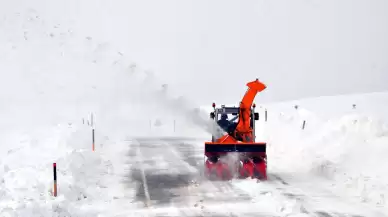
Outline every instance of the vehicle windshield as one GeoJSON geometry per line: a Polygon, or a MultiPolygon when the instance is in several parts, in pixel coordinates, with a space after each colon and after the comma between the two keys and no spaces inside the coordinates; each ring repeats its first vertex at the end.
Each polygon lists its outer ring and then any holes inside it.
{"type": "Polygon", "coordinates": [[[223,113],[225,114],[218,114],[217,119],[217,125],[215,131],[214,129],[215,135],[212,135],[217,139],[221,138],[225,133],[232,132],[235,128],[237,124],[238,115],[227,114],[223,113]]]}

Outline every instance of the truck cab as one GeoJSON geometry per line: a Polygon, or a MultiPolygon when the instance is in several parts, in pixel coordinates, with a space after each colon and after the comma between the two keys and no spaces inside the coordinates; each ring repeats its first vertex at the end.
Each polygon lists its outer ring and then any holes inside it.
{"type": "MultiPolygon", "coordinates": [[[[214,111],[210,112],[210,118],[216,123],[216,127],[221,119],[221,116],[225,113],[228,117],[229,125],[230,127],[227,133],[233,133],[234,129],[238,122],[239,117],[239,107],[229,107],[224,105],[220,105],[222,106],[217,108],[214,102],[212,106],[214,111]]],[[[253,142],[255,142],[255,121],[259,120],[259,113],[254,111],[256,106],[254,103],[251,108],[251,110],[250,125],[253,131],[253,142]]],[[[226,132],[220,127],[218,127],[212,131],[216,133],[213,133],[212,138],[212,142],[214,142],[222,136],[226,132]]]]}

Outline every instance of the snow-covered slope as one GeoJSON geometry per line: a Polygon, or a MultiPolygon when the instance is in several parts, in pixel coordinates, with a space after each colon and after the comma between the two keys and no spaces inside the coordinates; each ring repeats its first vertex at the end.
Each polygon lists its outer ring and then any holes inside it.
{"type": "Polygon", "coordinates": [[[387,107],[388,93],[373,93],[356,95],[323,97],[283,103],[268,105],[269,115],[268,122],[264,124],[258,133],[265,140],[269,142],[270,171],[277,173],[286,173],[290,176],[307,178],[312,177],[320,177],[326,180],[325,188],[339,195],[346,195],[356,201],[383,208],[387,214],[387,208],[385,198],[388,192],[388,177],[384,171],[388,166],[385,157],[388,148],[387,144],[388,140],[387,107]],[[305,130],[301,128],[305,120],[305,130]],[[294,105],[298,105],[297,110],[294,105]]]}
{"type": "MultiPolygon", "coordinates": [[[[93,216],[114,210],[133,209],[131,202],[135,192],[123,182],[130,183],[126,178],[128,172],[125,168],[127,164],[126,153],[130,142],[126,139],[132,136],[149,136],[153,134],[164,135],[174,132],[171,124],[163,131],[163,126],[173,122],[174,113],[168,112],[176,101],[174,97],[170,100],[158,101],[163,103],[151,103],[160,97],[163,89],[152,74],[142,69],[117,49],[107,43],[101,42],[88,35],[84,35],[54,19],[49,19],[43,14],[27,7],[11,7],[6,10],[1,9],[2,15],[0,41],[0,96],[1,100],[0,127],[0,216],[93,216]],[[59,195],[56,199],[52,195],[53,179],[52,164],[57,162],[59,195]],[[96,152],[92,152],[92,133],[90,124],[90,113],[94,113],[96,132],[96,152]]],[[[176,132],[188,134],[192,129],[191,125],[186,127],[183,119],[176,123],[176,132]]],[[[175,106],[185,113],[185,107],[175,106]]]]}

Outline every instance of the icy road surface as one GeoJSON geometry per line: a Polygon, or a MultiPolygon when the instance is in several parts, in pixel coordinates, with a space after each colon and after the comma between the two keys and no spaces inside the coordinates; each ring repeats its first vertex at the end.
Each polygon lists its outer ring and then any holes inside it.
{"type": "MultiPolygon", "coordinates": [[[[269,181],[265,183],[258,183],[254,180],[235,180],[228,182],[209,182],[202,177],[203,163],[202,146],[198,145],[204,140],[197,140],[186,138],[174,138],[138,138],[131,140],[132,145],[127,157],[131,168],[126,184],[131,188],[136,188],[136,201],[139,205],[139,209],[129,213],[135,216],[306,216],[329,217],[352,217],[387,216],[355,202],[347,200],[324,188],[324,180],[314,177],[292,176],[288,174],[277,174],[269,171],[269,181]]],[[[123,216],[130,214],[126,212],[123,216]]]]}

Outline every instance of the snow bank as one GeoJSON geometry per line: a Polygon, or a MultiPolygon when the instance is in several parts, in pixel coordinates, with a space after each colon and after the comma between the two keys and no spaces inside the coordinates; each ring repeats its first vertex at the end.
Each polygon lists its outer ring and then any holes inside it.
{"type": "Polygon", "coordinates": [[[96,152],[91,152],[91,134],[90,128],[67,125],[60,125],[54,128],[48,129],[42,128],[28,134],[20,135],[15,135],[8,139],[9,145],[15,147],[2,154],[0,164],[0,177],[2,177],[0,184],[0,216],[94,216],[107,210],[111,201],[118,200],[131,193],[130,189],[126,193],[121,190],[125,170],[123,156],[128,144],[104,143],[108,145],[114,145],[115,148],[98,146],[96,152]],[[58,197],[53,197],[52,193],[53,185],[53,169],[52,164],[57,162],[58,188],[58,197]]]}
{"type": "MultiPolygon", "coordinates": [[[[365,202],[380,207],[386,207],[385,198],[388,194],[388,176],[385,171],[388,166],[386,159],[386,154],[388,150],[388,126],[382,113],[376,113],[373,102],[364,100],[365,104],[361,104],[364,108],[362,112],[352,108],[347,114],[335,115],[331,119],[322,117],[326,115],[322,112],[313,112],[303,108],[294,109],[294,103],[283,103],[269,108],[269,122],[261,124],[259,129],[263,129],[269,148],[268,152],[270,161],[269,171],[276,173],[300,174],[311,174],[322,178],[328,182],[326,187],[336,192],[350,197],[358,201],[365,202]],[[307,121],[304,131],[302,127],[303,121],[307,121]],[[367,107],[371,107],[373,112],[368,113],[367,107]]],[[[380,102],[388,99],[388,94],[380,95],[380,102]]],[[[331,97],[332,101],[330,105],[335,105],[335,97],[331,97]]]]}

